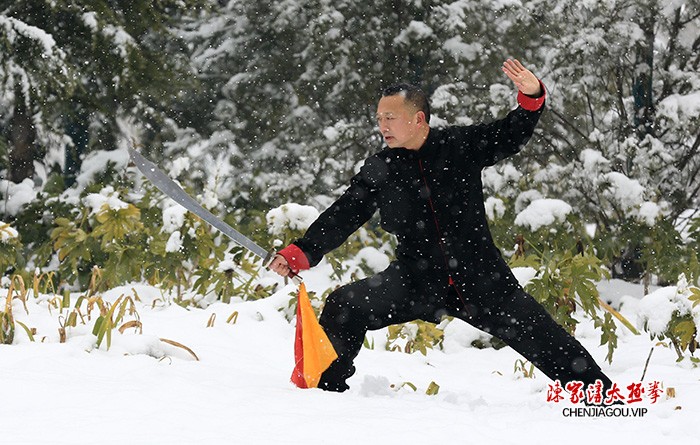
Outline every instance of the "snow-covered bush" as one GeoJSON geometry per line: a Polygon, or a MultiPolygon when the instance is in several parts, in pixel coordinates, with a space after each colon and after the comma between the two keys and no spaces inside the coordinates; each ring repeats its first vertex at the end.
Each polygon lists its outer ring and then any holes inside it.
{"type": "MultiPolygon", "coordinates": [[[[333,268],[335,278],[339,280],[350,277],[361,278],[378,272],[386,268],[390,260],[387,254],[393,251],[393,237],[386,233],[380,234],[374,230],[371,223],[367,226],[364,226],[354,233],[338,248],[325,256],[325,260],[329,262],[333,268]]],[[[302,236],[308,228],[318,217],[320,213],[315,207],[292,203],[288,203],[272,209],[266,213],[267,232],[275,238],[276,247],[284,246],[302,236]]]]}
{"type": "Polygon", "coordinates": [[[0,221],[0,274],[4,273],[9,268],[21,264],[21,244],[19,240],[19,235],[16,229],[15,229],[8,224],[0,221]]]}
{"type": "Polygon", "coordinates": [[[511,266],[529,266],[538,271],[524,287],[538,302],[542,304],[558,323],[573,334],[578,323],[576,313],[579,308],[595,321],[595,325],[601,330],[601,342],[608,344],[607,360],[612,362],[612,356],[617,345],[616,326],[612,316],[622,318],[619,314],[610,310],[602,313],[596,282],[609,276],[609,272],[590,246],[590,239],[580,221],[572,212],[572,207],[562,200],[537,198],[515,216],[515,224],[522,231],[514,254],[511,260],[511,266]]]}
{"type": "Polygon", "coordinates": [[[192,288],[201,295],[210,295],[215,300],[229,301],[232,296],[247,298],[259,298],[261,289],[254,282],[259,265],[253,262],[249,254],[193,215],[163,196],[148,184],[143,184],[144,194],[133,194],[127,189],[108,186],[91,193],[89,187],[76,199],[63,196],[53,198],[53,203],[62,202],[64,216],[59,214],[51,223],[50,239],[43,242],[31,262],[45,270],[58,272],[52,277],[56,289],[65,286],[75,289],[94,288],[95,292],[131,282],[145,280],[152,284],[159,285],[166,291],[173,290],[180,299],[184,290],[192,288]]]}
{"type": "Polygon", "coordinates": [[[268,232],[279,239],[284,244],[291,242],[296,238],[301,237],[306,230],[319,216],[319,211],[314,207],[305,205],[301,205],[294,203],[288,203],[272,209],[267,212],[266,219],[268,227],[268,232]]]}
{"type": "Polygon", "coordinates": [[[686,357],[686,351],[690,352],[690,359],[695,363],[700,363],[700,359],[692,356],[699,345],[698,340],[698,332],[700,328],[700,288],[690,285],[684,274],[678,277],[677,285],[661,288],[647,295],[638,304],[638,326],[648,332],[652,339],[668,340],[674,348],[680,361],[686,357]]]}

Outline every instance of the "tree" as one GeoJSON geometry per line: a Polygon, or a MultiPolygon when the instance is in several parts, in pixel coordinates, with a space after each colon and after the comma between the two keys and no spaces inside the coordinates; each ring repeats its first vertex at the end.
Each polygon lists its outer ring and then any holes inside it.
{"type": "MultiPolygon", "coordinates": [[[[443,93],[453,85],[451,97],[461,93],[461,102],[470,105],[469,109],[493,118],[495,110],[482,104],[491,91],[489,85],[497,79],[503,81],[499,67],[506,52],[498,43],[501,30],[489,25],[501,15],[515,14],[516,7],[490,7],[476,1],[446,2],[442,1],[365,3],[353,1],[302,0],[278,2],[228,2],[225,7],[211,10],[204,23],[194,21],[186,38],[195,46],[192,57],[209,100],[215,105],[202,114],[212,121],[194,123],[188,136],[199,142],[196,156],[210,159],[202,165],[214,165],[212,153],[222,153],[222,138],[232,141],[223,148],[237,175],[227,179],[226,190],[238,190],[238,195],[222,197],[232,200],[234,206],[257,207],[289,199],[306,201],[312,195],[322,207],[353,172],[357,163],[382,144],[374,126],[374,110],[382,88],[399,81],[419,83],[430,93],[441,87],[443,93]]],[[[501,86],[498,106],[512,105],[512,88],[507,101],[501,86]]],[[[172,145],[172,153],[182,153],[183,145],[172,145]]],[[[445,107],[437,107],[446,113],[456,114],[445,107]]]]}
{"type": "MultiPolygon", "coordinates": [[[[550,91],[549,109],[540,135],[546,143],[530,147],[521,167],[526,174],[527,188],[536,188],[548,195],[563,197],[577,209],[583,219],[597,226],[596,246],[600,255],[620,264],[622,254],[632,260],[641,260],[642,269],[653,270],[661,246],[669,252],[676,248],[678,234],[656,231],[653,237],[644,227],[653,227],[662,219],[672,222],[664,226],[675,232],[674,223],[684,211],[700,208],[700,110],[697,92],[699,83],[698,64],[700,2],[616,1],[592,3],[545,0],[531,2],[532,18],[541,24],[542,42],[558,42],[552,46],[545,44],[535,53],[550,91]],[[660,238],[670,241],[653,249],[644,247],[657,243],[660,238]]],[[[677,269],[666,269],[666,277],[675,280],[677,269]]],[[[688,249],[680,256],[687,259],[688,249]]]]}
{"type": "Polygon", "coordinates": [[[123,131],[119,122],[144,122],[144,136],[155,140],[165,112],[184,85],[179,79],[189,66],[170,28],[189,8],[203,4],[197,0],[131,1],[95,1],[69,0],[49,1],[5,0],[0,3],[0,33],[4,49],[0,61],[0,91],[7,100],[3,114],[11,117],[3,123],[5,144],[9,147],[8,178],[17,183],[34,175],[34,160],[63,166],[69,186],[80,166],[81,155],[92,149],[115,149],[123,131]]]}

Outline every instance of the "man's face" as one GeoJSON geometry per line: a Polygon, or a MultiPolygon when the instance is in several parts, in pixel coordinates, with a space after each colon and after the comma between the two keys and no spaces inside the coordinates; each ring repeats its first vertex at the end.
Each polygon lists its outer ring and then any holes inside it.
{"type": "Polygon", "coordinates": [[[414,107],[406,103],[404,98],[401,95],[383,96],[378,103],[376,116],[379,130],[388,146],[392,148],[402,147],[410,149],[418,149],[422,145],[423,139],[423,135],[418,131],[423,118],[423,113],[416,111],[414,107]]]}

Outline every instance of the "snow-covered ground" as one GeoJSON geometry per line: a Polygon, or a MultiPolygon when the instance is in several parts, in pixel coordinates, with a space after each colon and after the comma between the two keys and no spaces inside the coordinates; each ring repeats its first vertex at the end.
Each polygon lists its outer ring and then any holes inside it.
{"type": "MultiPolygon", "coordinates": [[[[518,355],[508,348],[499,350],[459,347],[460,339],[470,335],[468,326],[455,325],[446,332],[445,351],[432,350],[426,355],[385,351],[381,345],[386,332],[374,332],[375,349],[363,348],[356,362],[358,372],[350,380],[351,389],[343,394],[297,389],[288,381],[293,367],[293,327],[279,309],[286,307],[296,288],[289,284],[268,298],[256,301],[212,304],[205,309],[183,308],[163,297],[158,289],[140,284],[113,289],[102,297],[113,302],[122,294],[140,297],[136,304],[143,331],[114,332],[111,348],[95,349],[91,332],[96,318],[67,330],[67,343],[59,343],[59,312],[44,297],[28,299],[28,315],[19,299],[13,305],[15,319],[37,329],[34,343],[18,325],[14,344],[0,346],[0,444],[408,444],[435,443],[504,444],[588,444],[597,442],[635,444],[697,443],[700,426],[700,370],[686,362],[677,365],[674,351],[657,345],[649,363],[644,385],[656,380],[676,390],[675,398],[662,397],[654,404],[647,398],[633,406],[648,408],[644,417],[571,417],[571,402],[546,402],[550,381],[537,370],[534,379],[520,377],[513,371],[518,355]],[[159,341],[162,337],[186,345],[198,356],[199,362],[183,349],[159,341]],[[437,396],[424,393],[432,381],[440,386],[437,396]],[[235,323],[225,322],[236,311],[235,323]]],[[[591,322],[580,323],[577,336],[621,388],[640,380],[650,350],[656,343],[646,334],[636,336],[621,327],[619,343],[612,365],[603,362],[606,352],[591,322]]],[[[642,288],[615,280],[600,284],[604,299],[612,301],[642,297],[642,288]]],[[[305,274],[308,290],[323,291],[328,284],[323,267],[305,274]]],[[[634,322],[636,314],[623,309],[621,313],[634,322]]]]}

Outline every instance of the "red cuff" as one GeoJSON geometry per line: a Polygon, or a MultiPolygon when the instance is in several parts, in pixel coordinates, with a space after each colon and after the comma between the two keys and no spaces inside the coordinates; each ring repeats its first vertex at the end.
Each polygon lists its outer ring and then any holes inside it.
{"type": "Polygon", "coordinates": [[[295,273],[301,270],[306,270],[310,269],[310,265],[308,260],[306,256],[302,250],[294,244],[291,244],[286,247],[278,252],[278,254],[284,257],[287,261],[289,266],[295,273]]]}
{"type": "Polygon", "coordinates": [[[518,93],[517,100],[519,105],[524,109],[528,111],[538,111],[543,105],[545,100],[546,94],[546,89],[543,83],[538,79],[541,89],[541,96],[534,98],[536,97],[529,96],[520,91],[518,93]]]}

